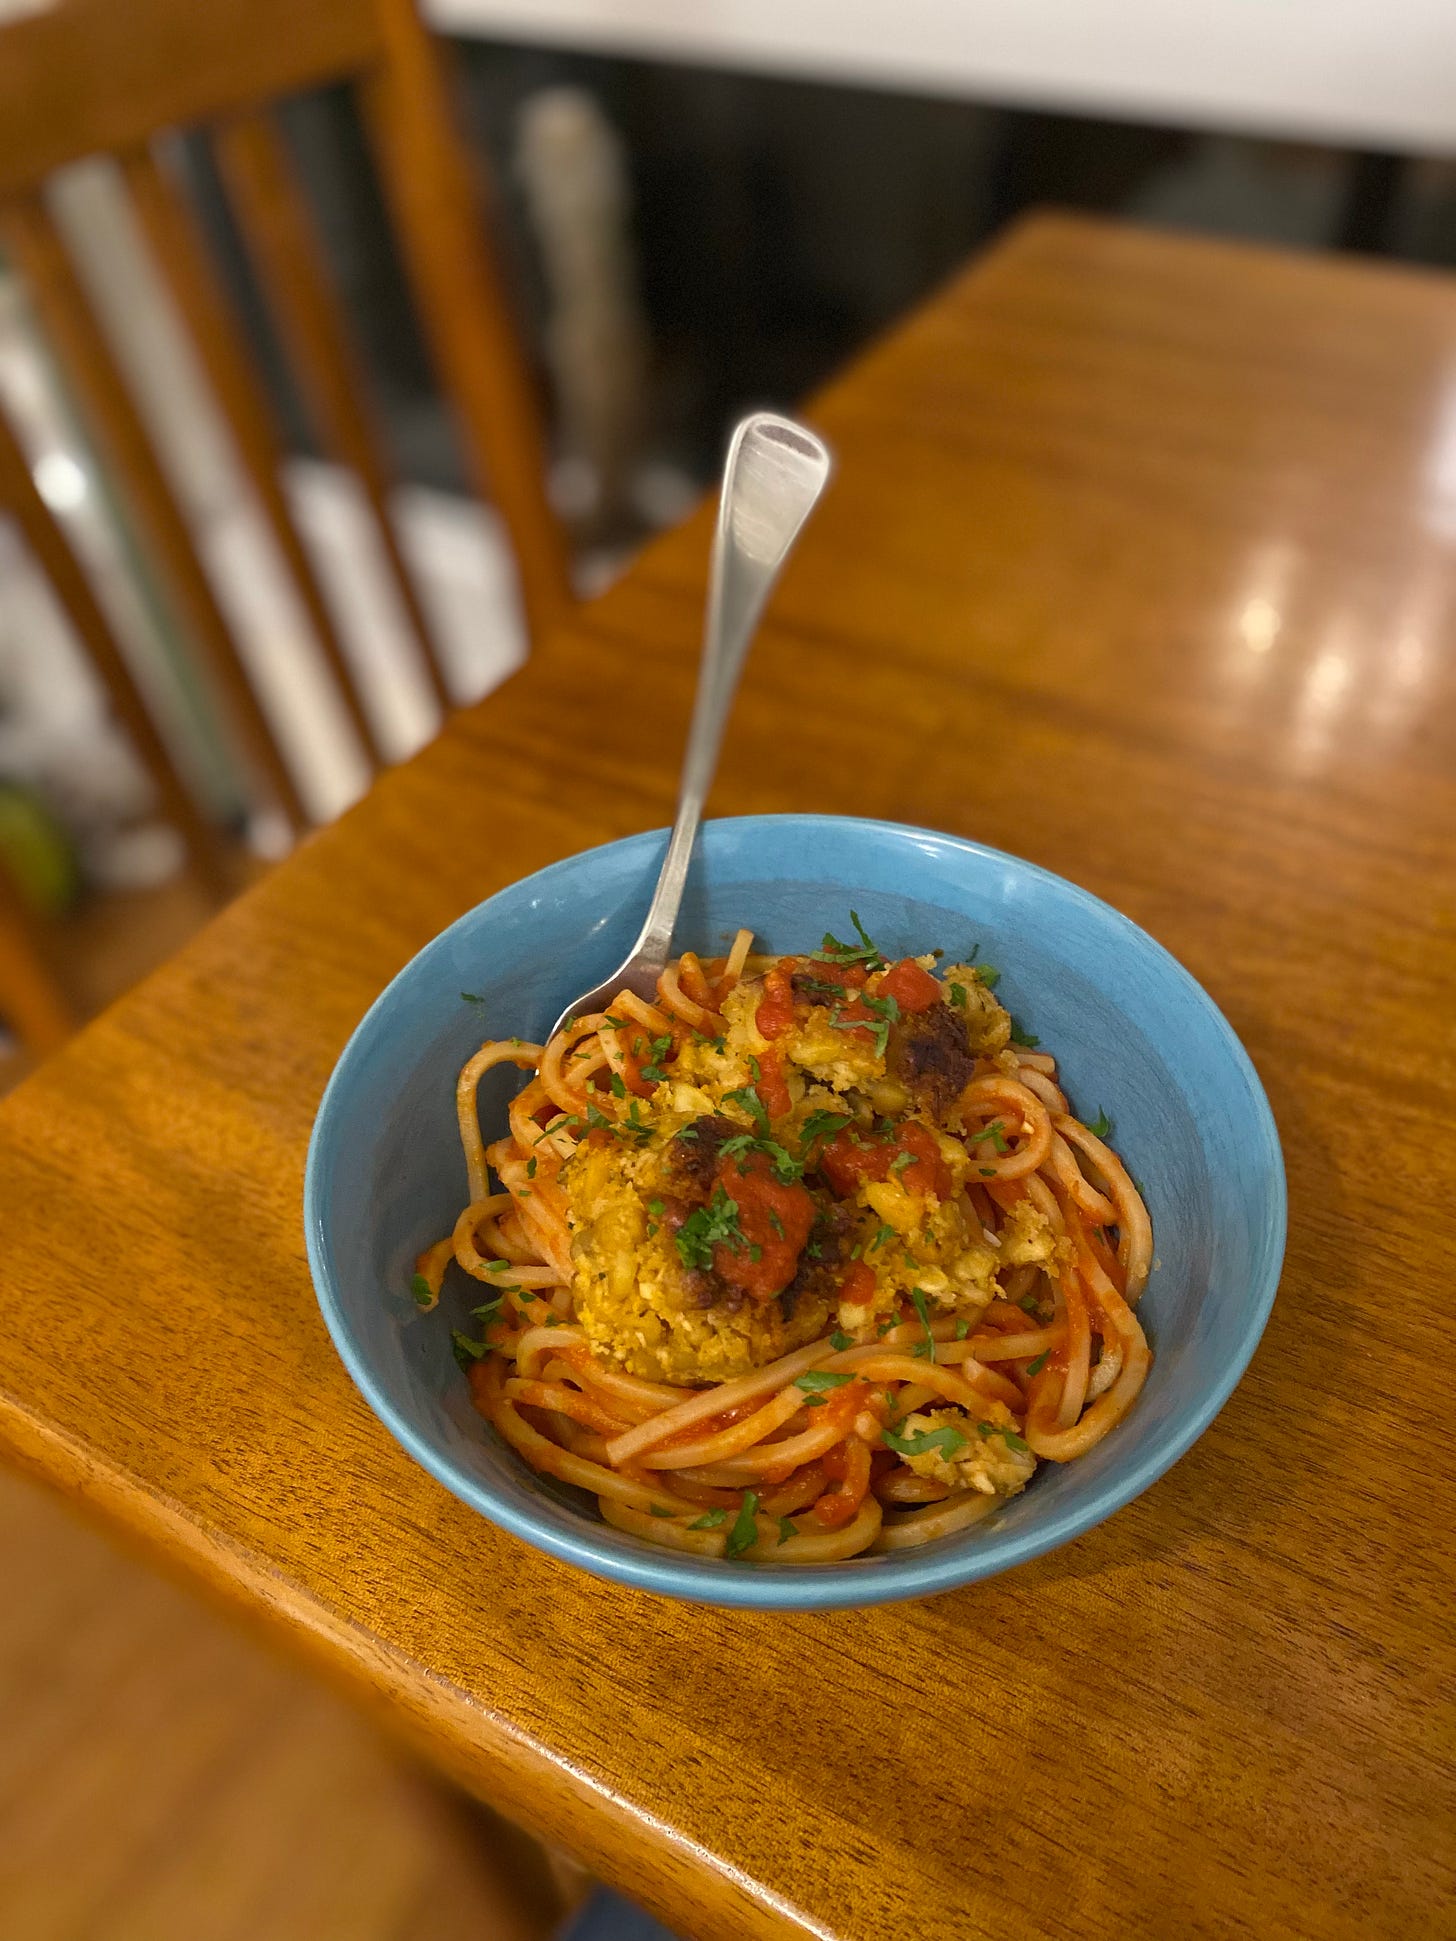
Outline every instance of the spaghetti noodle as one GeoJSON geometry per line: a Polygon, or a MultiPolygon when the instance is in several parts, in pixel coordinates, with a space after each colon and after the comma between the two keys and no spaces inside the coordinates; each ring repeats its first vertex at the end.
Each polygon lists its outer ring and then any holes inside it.
{"type": "Polygon", "coordinates": [[[455,1346],[480,1412],[532,1468],[594,1494],[608,1523],[653,1543],[710,1557],[811,1564],[924,1543],[973,1525],[1028,1483],[1038,1463],[1083,1456],[1126,1415],[1145,1381],[1151,1353],[1134,1311],[1152,1262],[1152,1228],[1140,1193],[1098,1123],[1074,1117],[1050,1056],[1020,1034],[992,993],[998,974],[987,965],[883,956],[853,916],[857,939],[796,957],[755,955],[746,929],[721,959],[686,953],[664,970],[653,1003],[624,990],[608,1011],[571,1020],[544,1047],[512,1039],[486,1042],[460,1072],[457,1101],[471,1197],[451,1233],[419,1257],[415,1298],[432,1309],[452,1261],[489,1292],[455,1346]],[[509,1108],[509,1132],[486,1146],[475,1099],[481,1076],[504,1063],[531,1073],[509,1108]]]}

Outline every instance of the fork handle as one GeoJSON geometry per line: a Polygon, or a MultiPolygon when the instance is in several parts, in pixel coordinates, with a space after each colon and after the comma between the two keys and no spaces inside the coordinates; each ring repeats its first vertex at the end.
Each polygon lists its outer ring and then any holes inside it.
{"type": "Polygon", "coordinates": [[[696,698],[681,774],[677,810],[664,862],[632,958],[655,973],[667,963],[698,829],[715,772],[727,719],[760,615],[789,552],[826,483],[831,461],[825,445],[804,427],[774,414],[757,412],[738,425],[729,447],[713,544],[711,574],[696,698]]]}

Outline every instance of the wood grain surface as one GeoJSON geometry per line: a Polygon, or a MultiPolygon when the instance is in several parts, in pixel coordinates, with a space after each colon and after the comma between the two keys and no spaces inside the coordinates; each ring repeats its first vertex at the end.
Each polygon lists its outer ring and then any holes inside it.
{"type": "Polygon", "coordinates": [[[1222,1005],[1262,1071],[1284,1138],[1293,1205],[1286,1277],[1262,1348],[1220,1420],[1176,1468],[1110,1523],[1016,1573],[928,1603],[832,1615],[760,1616],[681,1607],[587,1579],[495,1532],[408,1461],[352,1390],[317,1317],[303,1256],[299,1184],[312,1111],[346,1034],[389,975],[465,906],[536,866],[667,817],[692,683],[709,526],[704,515],[659,545],[498,693],[296,856],[21,1089],[0,1113],[7,1325],[0,1337],[0,1434],[14,1455],[292,1636],[481,1795],[572,1850],[696,1941],[792,1934],[1069,1941],[1082,1937],[1428,1937],[1452,1932],[1453,1718],[1449,1264],[1456,1239],[1456,762],[1456,287],[1438,279],[1042,218],[1023,227],[833,386],[810,412],[838,449],[841,470],[776,599],[726,744],[715,809],[866,812],[968,833],[1031,858],[1107,897],[1169,945],[1222,1005]]]}

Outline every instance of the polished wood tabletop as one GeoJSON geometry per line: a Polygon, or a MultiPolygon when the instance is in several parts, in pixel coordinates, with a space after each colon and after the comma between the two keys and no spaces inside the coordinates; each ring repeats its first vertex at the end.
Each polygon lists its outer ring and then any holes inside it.
{"type": "Polygon", "coordinates": [[[715,809],[859,812],[966,833],[1030,858],[1106,897],[1168,945],[1210,991],[1253,1055],[1280,1121],[1292,1198],[1287,1271],[1263,1345],[1222,1416],[1177,1467],[1109,1523],[1018,1571],[929,1602],[828,1615],[759,1615],[680,1606],[587,1578],[495,1531],[408,1460],[354,1392],[317,1315],[305,1262],[299,1200],[306,1139],[327,1073],[367,1003],[414,951],[477,899],[553,858],[667,820],[695,669],[709,519],[661,541],[512,680],[289,861],[23,1087],[0,1112],[6,1326],[0,1336],[0,1435],[11,1453],[283,1633],[389,1713],[443,1768],[646,1903],[691,1941],[794,1935],[1058,1941],[1089,1937],[1413,1937],[1453,1932],[1451,1263],[1456,1244],[1456,284],[1442,278],[1044,218],[1023,225],[832,386],[811,410],[841,467],[772,608],[727,741],[715,809]]]}

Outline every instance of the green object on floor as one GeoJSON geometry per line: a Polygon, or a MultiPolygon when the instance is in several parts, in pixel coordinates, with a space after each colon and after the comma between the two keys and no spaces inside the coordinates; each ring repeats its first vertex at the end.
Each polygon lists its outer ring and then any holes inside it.
{"type": "Polygon", "coordinates": [[[78,898],[81,880],[77,857],[65,831],[39,799],[16,783],[0,782],[0,861],[24,902],[39,916],[52,917],[66,912],[78,898]]]}

